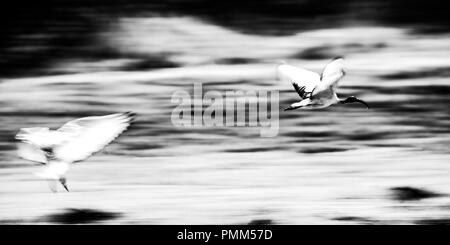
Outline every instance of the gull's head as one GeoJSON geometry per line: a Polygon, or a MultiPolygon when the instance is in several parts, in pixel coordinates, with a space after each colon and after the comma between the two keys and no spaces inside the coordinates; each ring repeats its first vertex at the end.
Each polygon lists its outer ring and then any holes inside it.
{"type": "Polygon", "coordinates": [[[47,159],[52,160],[55,158],[54,152],[53,151],[53,147],[44,147],[42,148],[41,148],[45,155],[47,159]]]}

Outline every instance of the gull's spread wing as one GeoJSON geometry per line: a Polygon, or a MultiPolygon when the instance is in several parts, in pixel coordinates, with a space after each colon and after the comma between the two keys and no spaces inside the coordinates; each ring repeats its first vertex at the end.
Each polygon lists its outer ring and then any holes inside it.
{"type": "Polygon", "coordinates": [[[127,129],[133,119],[134,114],[130,113],[121,113],[119,114],[113,114],[105,116],[89,117],[78,119],[67,123],[57,130],[56,132],[63,133],[71,136],[70,139],[63,143],[54,147],[53,152],[55,158],[67,162],[75,162],[83,160],[92,155],[92,154],[101,150],[127,129]]]}
{"type": "Polygon", "coordinates": [[[32,144],[31,144],[23,142],[17,144],[17,153],[19,157],[30,161],[39,163],[43,164],[47,164],[47,158],[45,152],[43,151],[38,147],[32,144]]]}
{"type": "Polygon", "coordinates": [[[54,146],[62,143],[67,140],[67,134],[63,133],[56,133],[48,128],[42,127],[36,127],[34,128],[22,128],[18,133],[15,138],[25,143],[31,144],[37,147],[42,148],[50,148],[54,146]]]}

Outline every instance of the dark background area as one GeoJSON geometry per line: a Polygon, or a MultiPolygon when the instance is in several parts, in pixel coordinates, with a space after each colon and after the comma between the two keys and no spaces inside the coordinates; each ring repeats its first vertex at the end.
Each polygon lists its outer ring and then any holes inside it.
{"type": "Polygon", "coordinates": [[[85,0],[52,1],[48,0],[40,1],[7,0],[2,2],[0,10],[0,31],[1,35],[0,46],[0,73],[2,77],[43,72],[40,68],[44,68],[52,60],[67,56],[92,57],[118,56],[119,54],[93,47],[91,37],[106,24],[119,16],[153,15],[164,16],[192,16],[245,33],[272,36],[288,35],[304,30],[354,25],[374,24],[393,26],[408,27],[417,32],[424,33],[448,32],[450,28],[450,18],[448,12],[448,5],[444,1],[432,0],[427,1],[419,0],[408,1],[404,0],[393,1],[381,0],[362,1],[352,0],[339,1],[327,0],[284,0],[278,1],[256,0],[243,1],[229,0],[214,1],[196,0],[180,0],[158,1],[130,0],[97,1],[85,0]]]}

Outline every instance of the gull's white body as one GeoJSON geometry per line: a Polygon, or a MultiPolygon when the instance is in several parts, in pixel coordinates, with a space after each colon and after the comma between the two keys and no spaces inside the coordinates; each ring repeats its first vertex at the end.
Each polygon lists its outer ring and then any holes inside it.
{"type": "Polygon", "coordinates": [[[291,82],[294,86],[303,87],[305,92],[311,96],[307,97],[305,96],[298,102],[291,104],[290,109],[304,108],[305,109],[315,109],[328,107],[339,102],[340,100],[335,91],[338,83],[342,78],[345,75],[343,63],[344,62],[342,58],[338,58],[331,61],[324,69],[321,75],[317,73],[287,64],[278,65],[278,76],[283,80],[291,82]]]}
{"type": "Polygon", "coordinates": [[[18,153],[21,158],[40,163],[45,165],[45,169],[35,175],[48,180],[60,180],[66,189],[65,182],[65,177],[71,163],[84,160],[110,143],[124,131],[128,128],[133,118],[132,113],[121,113],[104,116],[82,118],[68,122],[60,128],[56,130],[51,130],[48,128],[22,128],[15,138],[23,142],[18,144],[18,153]]]}
{"type": "Polygon", "coordinates": [[[49,180],[58,180],[65,177],[66,174],[69,169],[70,164],[68,162],[60,161],[49,161],[49,162],[44,170],[40,172],[36,172],[35,175],[41,178],[49,180]]]}

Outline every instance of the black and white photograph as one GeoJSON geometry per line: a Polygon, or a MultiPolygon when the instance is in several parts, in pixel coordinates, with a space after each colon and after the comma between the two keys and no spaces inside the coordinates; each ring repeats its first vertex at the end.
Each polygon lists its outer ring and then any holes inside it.
{"type": "MultiPolygon", "coordinates": [[[[450,218],[450,9],[443,1],[331,0],[219,0],[215,1],[199,0],[45,0],[39,1],[5,0],[0,10],[0,225],[230,225],[262,227],[263,233],[217,233],[221,239],[270,239],[278,234],[266,227],[284,225],[449,225],[450,218]]],[[[209,240],[216,234],[193,233],[181,228],[178,239],[209,240]]]]}

